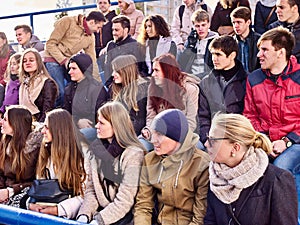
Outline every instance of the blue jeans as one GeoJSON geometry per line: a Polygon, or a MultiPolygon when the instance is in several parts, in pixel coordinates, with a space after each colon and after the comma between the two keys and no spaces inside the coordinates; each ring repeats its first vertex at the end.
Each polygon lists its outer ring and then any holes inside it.
{"type": "Polygon", "coordinates": [[[56,100],[56,107],[62,107],[63,105],[65,89],[66,84],[65,77],[66,75],[67,77],[67,71],[64,65],[59,65],[58,63],[52,62],[46,62],[45,64],[46,68],[51,76],[55,81],[58,86],[59,92],[58,98],[56,100]]]}
{"type": "MultiPolygon", "coordinates": [[[[298,198],[298,206],[300,206],[300,144],[295,144],[293,145],[287,149],[274,160],[273,164],[278,167],[289,171],[292,173],[295,179],[297,192],[298,198]]],[[[300,207],[298,207],[298,221],[300,221],[300,207]]]]}

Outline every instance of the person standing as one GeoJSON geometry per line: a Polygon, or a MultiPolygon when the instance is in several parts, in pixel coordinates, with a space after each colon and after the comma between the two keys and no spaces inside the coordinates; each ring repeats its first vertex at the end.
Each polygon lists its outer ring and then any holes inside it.
{"type": "Polygon", "coordinates": [[[96,32],[102,28],[103,24],[106,20],[103,14],[98,11],[91,11],[86,17],[82,15],[74,16],[67,16],[62,18],[55,23],[54,29],[46,43],[46,48],[44,54],[44,59],[45,65],[49,73],[56,82],[59,88],[59,95],[55,106],[63,106],[63,100],[65,84],[65,80],[70,81],[69,76],[67,73],[67,67],[69,58],[82,50],[92,58],[93,62],[93,76],[95,79],[100,81],[99,70],[96,62],[95,43],[95,38],[92,32],[96,32]]]}
{"type": "MultiPolygon", "coordinates": [[[[250,120],[255,130],[265,134],[270,138],[273,147],[269,157],[274,160],[273,164],[281,168],[291,171],[295,177],[298,196],[298,202],[300,202],[300,125],[300,109],[299,111],[300,97],[299,93],[300,87],[300,82],[298,78],[300,75],[300,64],[297,63],[297,59],[292,54],[292,50],[295,44],[295,36],[285,28],[281,27],[277,27],[264,33],[261,37],[258,42],[259,51],[257,55],[261,64],[261,68],[251,73],[248,77],[246,88],[245,106],[243,114],[250,120]]],[[[298,218],[300,215],[300,209],[298,212],[298,218]]]]}

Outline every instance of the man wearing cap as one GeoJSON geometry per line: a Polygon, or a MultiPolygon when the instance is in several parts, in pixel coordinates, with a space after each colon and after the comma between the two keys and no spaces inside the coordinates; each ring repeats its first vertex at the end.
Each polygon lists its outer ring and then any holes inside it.
{"type": "Polygon", "coordinates": [[[65,82],[65,77],[68,82],[69,78],[67,71],[68,60],[73,55],[81,51],[83,51],[90,56],[93,62],[93,76],[96,80],[100,80],[98,68],[96,61],[95,46],[95,38],[92,32],[97,32],[102,27],[104,22],[106,21],[104,15],[98,11],[92,11],[86,17],[82,15],[74,16],[66,16],[62,18],[55,23],[53,32],[51,34],[49,39],[46,43],[46,48],[44,54],[44,60],[47,70],[58,85],[59,89],[59,96],[56,103],[57,106],[63,106],[63,101],[65,82]]]}
{"type": "Polygon", "coordinates": [[[90,138],[89,141],[96,138],[96,131],[94,128],[95,124],[96,100],[99,94],[101,87],[100,83],[92,77],[93,66],[91,57],[84,53],[80,53],[75,55],[70,58],[68,66],[71,82],[66,86],[65,91],[64,99],[65,99],[63,108],[70,112],[76,125],[85,136],[85,137],[90,138]],[[87,135],[89,134],[93,136],[87,135]]]}
{"type": "Polygon", "coordinates": [[[151,221],[160,224],[178,224],[182,225],[193,224],[203,224],[203,220],[206,210],[206,198],[208,187],[208,169],[209,159],[207,154],[203,151],[199,150],[195,147],[199,139],[198,135],[189,130],[187,119],[181,111],[177,109],[168,109],[156,115],[150,126],[151,136],[150,140],[154,146],[154,150],[146,155],[144,161],[140,179],[140,185],[136,200],[134,212],[134,224],[145,224],[152,225],[151,221]],[[152,212],[155,207],[155,203],[154,199],[157,199],[158,207],[158,218],[151,218],[154,214],[152,212]]]}

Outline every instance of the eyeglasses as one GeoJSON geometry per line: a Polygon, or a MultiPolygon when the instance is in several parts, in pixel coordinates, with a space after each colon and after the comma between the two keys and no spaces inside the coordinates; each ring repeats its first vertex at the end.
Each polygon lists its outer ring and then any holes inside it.
{"type": "Polygon", "coordinates": [[[222,140],[227,140],[230,138],[221,137],[223,138],[219,137],[220,138],[215,137],[211,137],[207,135],[207,139],[208,143],[210,146],[211,148],[212,146],[213,145],[215,141],[222,140]]]}

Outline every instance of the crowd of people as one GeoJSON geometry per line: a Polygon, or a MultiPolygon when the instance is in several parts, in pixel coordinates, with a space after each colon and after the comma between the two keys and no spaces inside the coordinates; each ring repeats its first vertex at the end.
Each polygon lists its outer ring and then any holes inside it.
{"type": "Polygon", "coordinates": [[[5,33],[0,32],[0,121],[1,131],[0,154],[0,203],[29,210],[74,220],[82,223],[123,225],[128,224],[177,224],[234,225],[245,224],[300,225],[300,118],[300,0],[257,0],[253,18],[248,0],[219,0],[213,11],[203,0],[185,0],[174,12],[173,21],[169,25],[163,16],[156,14],[144,16],[132,0],[118,0],[118,7],[113,9],[109,0],[97,0],[97,9],[85,15],[65,16],[57,21],[46,43],[41,42],[28,25],[18,25],[14,28],[19,47],[17,52],[8,43],[5,33]],[[68,193],[67,197],[56,202],[38,201],[34,196],[33,183],[39,180],[50,180],[58,183],[60,191],[68,193]]]}

